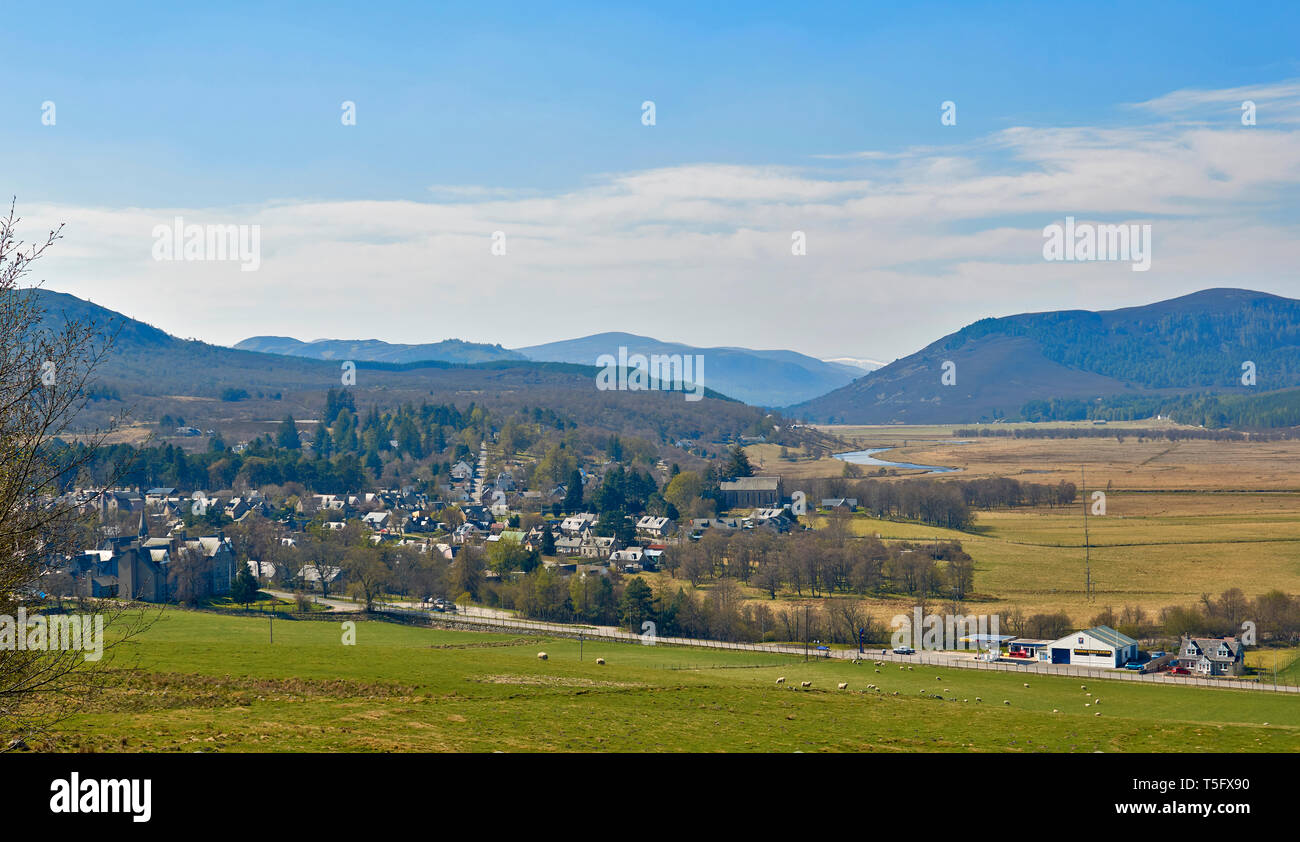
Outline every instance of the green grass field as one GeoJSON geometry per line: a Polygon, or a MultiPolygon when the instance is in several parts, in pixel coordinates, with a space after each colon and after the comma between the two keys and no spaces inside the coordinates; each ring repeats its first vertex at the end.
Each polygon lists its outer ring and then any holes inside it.
{"type": "Polygon", "coordinates": [[[1015,751],[1300,751],[1300,697],[1258,692],[1148,686],[1090,679],[1086,696],[1078,680],[917,666],[914,670],[777,656],[586,642],[580,662],[577,641],[436,630],[376,622],[358,623],[355,646],[343,646],[341,625],[323,621],[276,621],[270,644],[267,619],[168,610],[143,634],[117,650],[112,684],[98,700],[33,748],[63,751],[1015,751]]]}

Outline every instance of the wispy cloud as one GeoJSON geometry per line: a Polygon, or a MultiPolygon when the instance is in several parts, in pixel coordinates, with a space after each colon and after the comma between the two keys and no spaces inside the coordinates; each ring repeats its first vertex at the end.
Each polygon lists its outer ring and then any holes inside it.
{"type": "Polygon", "coordinates": [[[820,354],[851,352],[893,358],[981,316],[1066,306],[1122,307],[1209,286],[1239,285],[1296,295],[1300,128],[1273,115],[1300,113],[1300,83],[1287,82],[1221,91],[1179,91],[1137,105],[1145,120],[1126,127],[1010,128],[959,146],[916,149],[897,154],[855,152],[814,155],[810,166],[763,166],[705,163],[605,174],[573,189],[548,193],[471,186],[431,186],[429,201],[291,201],[227,208],[91,208],[48,205],[23,209],[35,228],[66,220],[68,238],[46,267],[50,284],[178,332],[229,343],[257,333],[342,336],[375,335],[394,341],[428,341],[452,336],[517,346],[615,328],[707,344],[785,346],[820,354]],[[1154,262],[1139,282],[1126,267],[1107,264],[1044,264],[1041,228],[1066,216],[1154,224],[1154,262]],[[152,227],[179,215],[198,223],[261,225],[262,269],[242,275],[233,264],[154,262],[150,255],[152,227]],[[1262,109],[1259,125],[1247,128],[1219,107],[1253,96],[1262,109]],[[807,236],[807,256],[790,254],[795,230],[807,236]],[[506,235],[506,255],[491,254],[491,236],[499,230],[506,235]],[[1204,108],[1214,119],[1183,120],[1204,108]]]}

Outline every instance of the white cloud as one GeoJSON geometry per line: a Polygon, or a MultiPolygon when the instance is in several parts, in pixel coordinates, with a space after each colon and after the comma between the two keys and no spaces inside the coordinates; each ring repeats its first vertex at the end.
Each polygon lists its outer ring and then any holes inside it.
{"type": "MultiPolygon", "coordinates": [[[[51,285],[173,331],[227,344],[260,333],[420,342],[452,337],[517,346],[615,329],[704,344],[791,347],[818,355],[853,353],[893,359],[981,316],[1060,307],[1106,308],[1133,305],[1210,286],[1246,286],[1297,296],[1296,192],[1300,176],[1300,130],[1277,119],[1248,128],[1225,116],[1205,123],[1169,119],[1121,128],[1011,128],[960,147],[919,149],[896,155],[854,153],[812,166],[744,166],[706,163],[597,176],[581,187],[551,194],[472,186],[432,187],[430,201],[290,201],[231,208],[93,208],[41,206],[24,209],[34,231],[65,219],[68,236],[42,267],[51,285]],[[1049,264],[1041,261],[1042,227],[1069,214],[1081,220],[1148,222],[1153,225],[1154,259],[1150,273],[1135,273],[1120,264],[1049,264]],[[152,227],[180,215],[188,222],[261,225],[261,271],[244,274],[235,264],[156,262],[150,257],[152,227]],[[790,255],[791,231],[807,234],[808,255],[790,255]],[[506,232],[507,256],[490,255],[491,234],[506,232]]],[[[1231,101],[1249,89],[1275,113],[1293,113],[1300,102],[1300,83],[1226,91],[1179,91],[1140,105],[1161,119],[1231,101]]]]}

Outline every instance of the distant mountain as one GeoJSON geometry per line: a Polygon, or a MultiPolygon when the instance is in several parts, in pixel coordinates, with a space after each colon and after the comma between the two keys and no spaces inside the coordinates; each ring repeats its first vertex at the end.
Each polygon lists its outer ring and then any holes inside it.
{"type": "Polygon", "coordinates": [[[1153,396],[1174,396],[1194,391],[1246,395],[1300,386],[1300,300],[1240,289],[1212,289],[1148,305],[1101,312],[1077,310],[1026,314],[981,320],[828,394],[788,407],[789,414],[809,421],[827,423],[964,423],[1022,417],[1027,404],[1039,408],[1046,402],[1073,402],[1153,396]],[[1242,385],[1243,363],[1254,363],[1255,387],[1242,385]],[[952,362],[955,385],[943,385],[944,363],[952,362]]]}
{"type": "Polygon", "coordinates": [[[331,340],[327,339],[305,342],[287,337],[259,336],[243,340],[234,346],[236,349],[288,355],[323,360],[341,360],[405,363],[428,361],[475,363],[502,360],[526,360],[525,356],[497,345],[472,343],[454,339],[434,343],[413,345],[388,343],[378,340],[331,340]]]}
{"type": "MultiPolygon", "coordinates": [[[[130,422],[153,422],[169,414],[199,428],[261,430],[290,414],[300,421],[313,420],[324,407],[327,389],[343,387],[341,361],[228,348],[175,337],[157,328],[71,295],[41,289],[34,291],[47,328],[57,328],[69,319],[94,326],[113,342],[94,374],[92,396],[77,422],[80,427],[102,426],[108,419],[125,417],[130,422]]],[[[397,362],[356,359],[355,385],[349,385],[358,407],[450,402],[464,408],[472,403],[506,415],[527,408],[547,407],[586,427],[661,441],[681,438],[709,442],[771,429],[766,413],[706,389],[704,401],[688,401],[679,393],[660,391],[599,391],[593,367],[552,362],[536,362],[505,350],[511,358],[474,363],[427,360],[397,362]]]]}
{"type": "Polygon", "coordinates": [[[873,371],[882,367],[887,364],[882,362],[870,359],[850,357],[835,357],[833,358],[824,358],[823,361],[832,364],[840,365],[849,367],[851,370],[855,369],[863,371],[873,371]]]}
{"type": "Polygon", "coordinates": [[[626,347],[628,354],[699,355],[704,359],[704,385],[749,404],[772,407],[805,400],[847,384],[862,372],[851,366],[827,362],[792,351],[780,350],[755,350],[731,347],[698,347],[621,332],[608,332],[575,339],[516,349],[530,359],[593,365],[599,356],[606,354],[617,356],[620,347],[626,347]]]}

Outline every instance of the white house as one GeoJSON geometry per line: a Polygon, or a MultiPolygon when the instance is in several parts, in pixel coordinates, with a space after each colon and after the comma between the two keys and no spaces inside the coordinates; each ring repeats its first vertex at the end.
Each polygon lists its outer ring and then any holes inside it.
{"type": "Polygon", "coordinates": [[[1050,643],[1044,648],[1053,664],[1115,668],[1123,667],[1126,663],[1138,657],[1138,642],[1108,626],[1098,626],[1093,628],[1072,633],[1050,643]]]}

